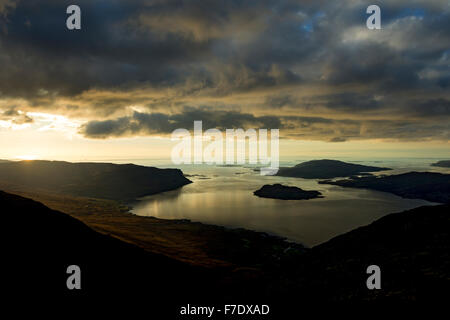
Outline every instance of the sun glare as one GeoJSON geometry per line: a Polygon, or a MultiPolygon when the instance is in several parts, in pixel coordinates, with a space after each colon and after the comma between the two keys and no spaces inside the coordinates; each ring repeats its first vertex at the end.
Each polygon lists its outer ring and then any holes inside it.
{"type": "Polygon", "coordinates": [[[36,160],[37,158],[37,156],[35,155],[22,155],[14,157],[19,160],[36,160]]]}

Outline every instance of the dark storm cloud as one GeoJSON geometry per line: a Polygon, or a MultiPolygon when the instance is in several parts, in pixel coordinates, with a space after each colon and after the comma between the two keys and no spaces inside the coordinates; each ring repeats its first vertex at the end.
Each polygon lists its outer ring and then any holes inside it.
{"type": "Polygon", "coordinates": [[[330,138],[329,142],[343,142],[347,141],[347,139],[342,137],[335,137],[331,139],[330,138]]]}
{"type": "Polygon", "coordinates": [[[21,114],[17,111],[15,107],[10,107],[10,108],[6,110],[2,113],[4,117],[5,116],[9,117],[13,116],[17,116],[21,114]]]}
{"type": "Polygon", "coordinates": [[[118,118],[114,120],[98,121],[90,121],[81,128],[81,133],[87,137],[101,139],[105,138],[142,135],[155,134],[168,134],[179,128],[184,128],[190,130],[193,128],[194,121],[202,121],[204,129],[215,128],[221,129],[234,128],[277,128],[281,127],[280,120],[276,117],[266,116],[260,117],[256,117],[250,114],[235,112],[219,112],[206,108],[197,109],[191,108],[187,108],[181,113],[171,115],[160,113],[146,113],[134,112],[132,116],[118,118]]]}
{"type": "Polygon", "coordinates": [[[94,87],[111,87],[143,81],[156,84],[176,81],[183,74],[183,66],[176,66],[177,61],[184,59],[192,61],[202,49],[203,44],[195,45],[181,38],[163,39],[159,40],[154,36],[132,28],[127,23],[139,13],[139,3],[135,1],[78,1],[77,3],[82,9],[82,30],[75,32],[69,31],[65,26],[65,9],[71,3],[67,1],[39,1],[29,0],[18,3],[17,8],[10,14],[6,33],[2,34],[0,61],[4,69],[0,77],[0,88],[4,95],[36,96],[40,88],[62,95],[74,95],[94,87]],[[24,23],[30,20],[30,26],[24,23]]]}
{"type": "Polygon", "coordinates": [[[202,121],[203,129],[217,128],[221,130],[236,128],[250,129],[251,128],[280,129],[287,132],[284,137],[298,139],[318,139],[330,142],[344,142],[349,140],[372,139],[427,140],[437,138],[447,141],[450,137],[450,131],[447,123],[443,122],[438,124],[420,121],[390,120],[337,120],[318,117],[284,116],[279,117],[271,116],[263,116],[257,117],[247,113],[215,111],[209,107],[197,108],[187,107],[182,112],[174,114],[134,112],[131,116],[121,117],[116,119],[100,121],[96,120],[87,123],[81,127],[80,133],[90,139],[101,139],[153,135],[167,135],[179,128],[193,130],[194,121],[202,121]]]}
{"type": "Polygon", "coordinates": [[[425,117],[438,117],[442,119],[446,119],[446,118],[450,117],[450,100],[444,99],[430,99],[430,100],[418,102],[413,105],[411,109],[411,113],[418,116],[425,117]]]}
{"type": "Polygon", "coordinates": [[[278,94],[280,95],[276,95],[268,96],[266,99],[266,104],[272,107],[277,108],[282,108],[285,106],[295,106],[298,102],[292,95],[282,94],[278,94]]]}
{"type": "Polygon", "coordinates": [[[210,121],[207,126],[222,128],[248,125],[284,128],[286,136],[337,141],[368,137],[431,138],[445,139],[450,116],[448,112],[450,68],[450,9],[446,0],[402,0],[378,1],[382,10],[382,30],[372,31],[365,28],[367,1],[359,0],[336,1],[260,0],[190,0],[79,0],[76,4],[82,8],[82,30],[70,31],[65,27],[66,9],[73,2],[64,0],[0,0],[0,109],[4,100],[12,100],[21,106],[16,110],[44,110],[89,120],[80,131],[90,137],[104,137],[167,133],[173,128],[189,127],[195,118],[210,121]],[[372,133],[375,121],[383,121],[377,125],[390,134],[372,133]],[[141,111],[128,116],[135,105],[141,111]],[[399,118],[407,121],[405,125],[398,123],[399,118]]]}
{"type": "Polygon", "coordinates": [[[31,117],[26,114],[19,112],[15,106],[12,106],[2,112],[0,112],[0,120],[7,121],[11,121],[11,123],[16,124],[22,124],[31,123],[34,121],[31,117]]]}
{"type": "Polygon", "coordinates": [[[341,93],[326,95],[321,95],[315,96],[304,102],[312,107],[313,107],[322,105],[332,110],[351,111],[357,110],[362,113],[368,111],[380,108],[382,105],[380,98],[378,98],[373,94],[365,94],[349,92],[341,92],[341,93]]]}
{"type": "MultiPolygon", "coordinates": [[[[91,88],[107,88],[145,83],[157,86],[169,86],[182,82],[188,77],[193,77],[205,82],[214,81],[215,76],[211,61],[219,57],[222,63],[229,63],[237,69],[248,73],[250,79],[243,79],[242,85],[250,87],[278,84],[278,75],[281,82],[295,81],[297,76],[282,66],[278,67],[279,74],[272,74],[271,63],[267,60],[252,64],[245,64],[254,59],[248,55],[237,62],[235,53],[220,49],[229,47],[230,38],[244,30],[226,30],[233,22],[234,17],[238,15],[236,27],[245,28],[249,20],[276,8],[284,12],[283,7],[267,1],[254,4],[243,1],[211,1],[206,7],[204,1],[192,1],[185,3],[178,1],[111,1],[103,0],[93,1],[81,0],[76,3],[82,8],[82,31],[68,31],[65,26],[65,10],[71,1],[28,0],[17,3],[15,10],[10,13],[6,32],[1,35],[1,48],[0,63],[6,68],[0,77],[0,87],[5,95],[35,96],[40,88],[55,93],[65,95],[75,95],[91,88]],[[217,30],[210,34],[202,35],[212,29],[217,30]]],[[[255,33],[270,26],[257,24],[253,27],[255,33]]],[[[235,77],[223,71],[231,84],[235,77]]]]}

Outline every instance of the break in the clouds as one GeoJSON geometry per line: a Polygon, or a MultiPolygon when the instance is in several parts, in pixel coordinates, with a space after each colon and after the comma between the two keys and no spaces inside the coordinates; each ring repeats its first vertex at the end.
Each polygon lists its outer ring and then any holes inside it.
{"type": "Polygon", "coordinates": [[[3,121],[32,121],[27,113],[40,112],[58,114],[84,122],[78,131],[88,138],[110,138],[128,136],[166,134],[177,127],[189,128],[194,120],[202,120],[207,126],[220,128],[249,127],[280,128],[282,136],[298,139],[311,139],[337,142],[355,139],[448,140],[450,117],[450,6],[447,0],[416,1],[396,0],[377,2],[382,10],[382,30],[367,30],[365,22],[367,17],[365,10],[371,1],[354,0],[336,1],[262,0],[258,1],[226,0],[122,0],[76,1],[82,10],[82,30],[70,31],[65,26],[65,10],[72,1],[38,0],[0,0],[0,116],[3,121]]]}

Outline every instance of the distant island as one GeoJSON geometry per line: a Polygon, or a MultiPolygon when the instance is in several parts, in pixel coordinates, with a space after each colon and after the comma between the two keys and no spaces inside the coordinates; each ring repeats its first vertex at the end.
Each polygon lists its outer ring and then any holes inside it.
{"type": "Polygon", "coordinates": [[[309,179],[329,179],[339,177],[345,177],[364,174],[371,172],[376,172],[388,170],[392,170],[389,168],[377,167],[348,163],[336,160],[328,160],[314,160],[301,163],[293,167],[283,167],[279,169],[277,176],[302,178],[309,179]]]}
{"type": "Polygon", "coordinates": [[[442,203],[450,203],[450,175],[446,174],[427,172],[410,172],[405,174],[376,177],[372,176],[346,179],[335,181],[327,180],[318,182],[322,184],[330,184],[345,187],[360,188],[364,188],[393,193],[404,198],[415,199],[422,199],[433,202],[442,203]]]}
{"type": "Polygon", "coordinates": [[[435,163],[431,164],[431,166],[438,167],[450,168],[450,160],[441,160],[443,161],[439,161],[435,163]]]}
{"type": "Polygon", "coordinates": [[[320,191],[312,191],[302,190],[301,188],[289,186],[285,186],[280,184],[275,184],[271,185],[265,185],[257,191],[254,191],[254,195],[264,198],[269,198],[285,200],[305,200],[317,198],[322,197],[320,191]]]}
{"type": "Polygon", "coordinates": [[[36,190],[42,190],[69,195],[126,201],[132,200],[139,197],[176,189],[192,182],[184,176],[180,169],[161,169],[130,164],[94,163],[74,163],[59,161],[35,161],[7,162],[0,163],[0,184],[13,188],[17,186],[23,189],[36,190]]]}

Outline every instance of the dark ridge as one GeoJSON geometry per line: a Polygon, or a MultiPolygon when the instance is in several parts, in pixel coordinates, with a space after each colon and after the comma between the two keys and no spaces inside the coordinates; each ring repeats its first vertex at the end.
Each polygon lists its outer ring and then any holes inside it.
{"type": "Polygon", "coordinates": [[[443,161],[439,161],[435,163],[431,164],[431,166],[438,167],[450,168],[450,160],[441,160],[443,161]]]}
{"type": "Polygon", "coordinates": [[[321,181],[318,183],[336,185],[344,187],[361,188],[373,189],[378,191],[389,192],[404,198],[415,199],[421,199],[438,203],[450,203],[450,175],[446,174],[427,172],[410,172],[405,174],[376,177],[375,176],[367,177],[362,177],[333,181],[321,181]]]}
{"type": "Polygon", "coordinates": [[[306,262],[304,266],[299,269],[299,274],[304,272],[304,284],[313,287],[309,294],[316,295],[318,300],[322,296],[335,302],[354,300],[384,302],[388,301],[431,302],[435,303],[447,301],[450,282],[450,239],[449,235],[450,225],[450,205],[441,205],[437,206],[426,206],[398,213],[388,215],[370,224],[334,238],[323,244],[314,247],[305,258],[306,262]],[[382,290],[367,290],[365,283],[367,277],[366,268],[371,265],[377,265],[381,268],[382,290]]]}
{"type": "MultiPolygon", "coordinates": [[[[151,310],[151,314],[162,313],[159,319],[176,318],[176,309],[179,305],[198,302],[203,304],[223,302],[237,299],[242,302],[251,300],[255,303],[269,299],[270,293],[265,289],[270,278],[266,273],[270,273],[277,264],[271,263],[266,269],[256,266],[267,261],[272,261],[274,257],[263,257],[273,251],[282,249],[282,239],[277,238],[272,242],[272,246],[280,246],[261,253],[261,258],[254,267],[245,265],[215,268],[194,267],[188,264],[157,254],[146,251],[136,246],[94,231],[83,223],[63,213],[50,209],[38,202],[0,191],[0,201],[2,217],[3,236],[5,247],[2,253],[2,289],[8,292],[8,298],[17,299],[31,296],[33,301],[50,298],[53,304],[61,299],[75,303],[75,297],[87,298],[95,302],[107,300],[122,303],[142,303],[151,310]],[[73,291],[67,289],[66,284],[67,277],[66,270],[69,265],[79,265],[82,273],[82,289],[73,291]]],[[[224,240],[224,247],[230,246],[228,251],[238,256],[236,260],[242,260],[239,253],[250,249],[254,253],[263,250],[265,243],[269,246],[270,239],[260,239],[262,245],[251,248],[246,247],[256,235],[254,231],[236,230],[236,234],[243,234],[240,241],[231,235],[224,240]]],[[[297,247],[302,255],[306,250],[302,246],[294,244],[287,246],[288,250],[282,255],[287,256],[298,256],[297,247]]]]}
{"type": "Polygon", "coordinates": [[[390,168],[386,168],[370,166],[348,163],[336,160],[313,160],[297,164],[296,166],[287,168],[285,167],[280,168],[277,174],[278,176],[291,177],[310,179],[329,179],[337,177],[346,177],[361,174],[365,174],[369,172],[376,172],[380,171],[391,170],[390,168]]]}
{"type": "Polygon", "coordinates": [[[265,185],[258,190],[254,191],[254,195],[265,198],[269,198],[285,200],[305,200],[317,198],[321,197],[321,192],[313,190],[312,191],[302,190],[301,188],[281,185],[282,184],[274,184],[272,185],[265,185]]]}
{"type": "Polygon", "coordinates": [[[57,161],[21,161],[21,162],[0,163],[0,183],[6,184],[22,188],[51,191],[52,192],[77,196],[100,198],[127,201],[143,196],[176,189],[192,182],[184,177],[182,171],[178,169],[161,169],[130,164],[92,163],[73,163],[57,161]]]}
{"type": "Polygon", "coordinates": [[[0,191],[0,202],[2,209],[2,226],[7,228],[7,240],[6,257],[2,256],[2,265],[7,269],[11,282],[11,289],[18,294],[28,292],[55,293],[59,294],[92,296],[98,294],[144,289],[147,285],[153,289],[148,292],[149,297],[159,295],[163,298],[178,295],[178,292],[168,292],[169,287],[178,283],[188,285],[188,278],[194,274],[194,270],[188,266],[160,255],[148,253],[137,247],[108,236],[97,233],[81,222],[63,213],[52,210],[37,202],[0,191]],[[66,268],[73,264],[80,266],[82,273],[82,291],[69,291],[66,287],[66,268]],[[151,276],[162,273],[163,277],[151,276]],[[142,276],[148,274],[147,278],[142,276]]]}

